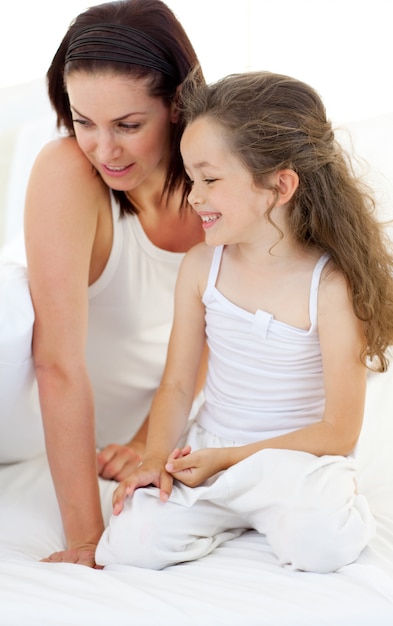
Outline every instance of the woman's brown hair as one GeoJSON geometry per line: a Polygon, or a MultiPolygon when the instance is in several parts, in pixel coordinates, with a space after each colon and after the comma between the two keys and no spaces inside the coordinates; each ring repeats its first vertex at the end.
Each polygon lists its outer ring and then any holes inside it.
{"type": "MultiPolygon", "coordinates": [[[[161,98],[169,105],[177,96],[177,89],[191,70],[199,66],[195,51],[184,29],[174,14],[162,0],[118,0],[93,6],[82,13],[72,22],[57,51],[47,72],[47,82],[49,98],[57,114],[57,126],[74,136],[72,117],[64,80],[69,73],[78,71],[91,72],[109,71],[136,78],[149,78],[150,95],[161,98]],[[154,47],[158,56],[162,55],[164,61],[174,70],[170,73],[165,73],[157,69],[142,64],[126,62],[100,57],[99,53],[102,43],[98,40],[94,45],[98,58],[82,57],[67,62],[67,55],[70,45],[84,28],[93,28],[100,34],[100,25],[109,26],[107,37],[118,37],[115,26],[129,27],[148,37],[154,54],[154,47]],[[111,36],[110,25],[115,27],[111,36]]],[[[171,125],[170,159],[163,193],[170,195],[180,188],[182,194],[182,205],[186,194],[186,186],[179,146],[185,123],[180,115],[178,122],[171,125]]],[[[137,212],[123,191],[113,191],[120,204],[122,213],[133,213],[137,212]]],[[[197,69],[197,81],[203,82],[202,70],[197,69]]]]}

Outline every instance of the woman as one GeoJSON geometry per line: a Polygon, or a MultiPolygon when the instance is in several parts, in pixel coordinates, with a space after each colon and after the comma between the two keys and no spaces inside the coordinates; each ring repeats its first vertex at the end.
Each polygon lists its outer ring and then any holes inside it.
{"type": "Polygon", "coordinates": [[[179,148],[183,123],[176,106],[177,89],[197,60],[196,55],[180,23],[161,0],[127,0],[94,6],[77,17],[68,30],[48,70],[48,94],[57,113],[58,125],[67,135],[45,146],[34,164],[26,195],[25,234],[30,289],[35,313],[33,352],[49,463],[61,512],[66,540],[66,549],[44,560],[73,562],[94,566],[94,550],[104,527],[99,496],[97,472],[106,479],[123,480],[141,460],[150,401],[162,374],[171,324],[173,292],[179,263],[188,249],[204,238],[197,216],[186,208],[186,191],[179,148]]]}

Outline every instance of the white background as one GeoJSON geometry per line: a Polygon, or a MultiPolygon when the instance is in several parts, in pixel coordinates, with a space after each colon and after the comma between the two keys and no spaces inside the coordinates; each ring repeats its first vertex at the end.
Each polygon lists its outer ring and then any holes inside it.
{"type": "MultiPolygon", "coordinates": [[[[356,120],[393,111],[393,82],[392,78],[393,50],[392,0],[167,0],[167,4],[172,8],[186,29],[202,63],[207,80],[212,81],[225,74],[250,69],[265,69],[288,74],[310,83],[322,95],[331,119],[337,121],[356,120]]],[[[89,5],[97,3],[90,0],[18,0],[3,7],[0,25],[0,87],[16,84],[44,76],[51,59],[71,20],[89,5]]]]}

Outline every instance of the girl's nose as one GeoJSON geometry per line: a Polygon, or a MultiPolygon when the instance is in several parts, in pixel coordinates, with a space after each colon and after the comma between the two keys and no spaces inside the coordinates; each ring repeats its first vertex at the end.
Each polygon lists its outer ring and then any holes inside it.
{"type": "Polygon", "coordinates": [[[199,193],[195,184],[194,183],[188,195],[188,201],[190,205],[194,207],[199,205],[203,203],[204,201],[202,195],[199,193]]]}

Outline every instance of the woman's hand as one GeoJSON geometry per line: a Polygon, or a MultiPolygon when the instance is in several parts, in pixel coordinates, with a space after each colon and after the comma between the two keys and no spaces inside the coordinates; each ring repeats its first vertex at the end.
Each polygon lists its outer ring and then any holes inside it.
{"type": "Polygon", "coordinates": [[[137,467],[141,461],[144,450],[144,445],[140,442],[132,442],[128,445],[110,444],[97,453],[97,469],[98,473],[102,478],[119,482],[126,479],[137,467]]]}
{"type": "Polygon", "coordinates": [[[182,449],[177,448],[171,453],[165,466],[166,471],[173,476],[174,479],[178,480],[188,486],[193,487],[198,486],[206,480],[217,473],[229,467],[228,456],[228,449],[224,448],[204,448],[191,453],[191,448],[188,446],[182,449]]]}
{"type": "Polygon", "coordinates": [[[97,453],[97,467],[98,475],[105,479],[112,480],[119,482],[126,479],[138,466],[142,460],[145,451],[145,447],[148,424],[148,417],[147,417],[131,441],[124,445],[114,444],[107,445],[97,453]]]}
{"type": "Polygon", "coordinates": [[[168,500],[172,490],[173,480],[172,476],[166,472],[164,465],[164,461],[160,460],[156,457],[149,457],[140,462],[135,471],[119,484],[113,495],[113,514],[118,515],[123,509],[126,498],[131,497],[137,488],[153,485],[160,489],[160,498],[164,503],[168,500]]]}
{"type": "Polygon", "coordinates": [[[48,557],[41,560],[41,562],[56,563],[63,562],[84,565],[91,568],[102,569],[102,566],[96,565],[95,558],[96,544],[86,544],[86,545],[73,549],[66,550],[53,553],[48,557]]]}

